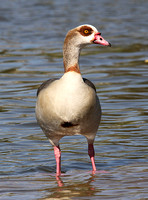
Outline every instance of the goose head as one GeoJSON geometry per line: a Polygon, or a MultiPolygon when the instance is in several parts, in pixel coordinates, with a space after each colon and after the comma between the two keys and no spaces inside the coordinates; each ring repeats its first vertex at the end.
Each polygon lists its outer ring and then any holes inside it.
{"type": "Polygon", "coordinates": [[[73,29],[68,32],[65,39],[65,43],[69,43],[70,41],[71,45],[74,45],[80,48],[80,49],[87,45],[92,44],[99,44],[105,46],[111,46],[111,44],[102,37],[100,32],[93,26],[92,25],[84,24],[86,25],[82,25],[77,27],[73,29]]]}

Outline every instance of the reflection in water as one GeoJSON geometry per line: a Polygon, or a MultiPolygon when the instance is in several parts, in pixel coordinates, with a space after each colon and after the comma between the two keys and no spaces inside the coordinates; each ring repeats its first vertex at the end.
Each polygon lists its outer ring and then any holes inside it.
{"type": "MultiPolygon", "coordinates": [[[[80,182],[82,181],[72,184],[71,183],[68,187],[67,185],[60,190],[58,188],[57,191],[54,192],[50,198],[53,197],[72,197],[84,196],[91,197],[95,195],[95,186],[91,185],[91,183],[95,181],[94,176],[94,175],[91,176],[83,182],[80,182]],[[57,196],[57,192],[58,192],[58,196],[57,196]]],[[[73,182],[73,178],[71,181],[73,182]]]]}
{"type": "Polygon", "coordinates": [[[148,1],[129,0],[121,1],[123,0],[114,1],[104,0],[96,1],[92,5],[92,1],[71,1],[71,2],[56,0],[36,1],[12,0],[1,1],[0,12],[0,105],[0,195],[1,200],[18,199],[24,200],[49,199],[107,199],[132,199],[136,200],[147,199],[147,137],[148,123],[147,112],[148,108],[147,103],[148,79],[148,43],[147,24],[148,14],[147,10],[148,6],[148,1]],[[62,170],[64,175],[56,179],[55,174],[55,163],[53,150],[49,143],[39,128],[36,123],[34,111],[36,99],[36,91],[41,82],[50,78],[60,77],[63,73],[62,58],[62,47],[64,38],[67,31],[72,28],[84,23],[88,23],[96,26],[106,39],[112,43],[112,49],[91,46],[81,52],[81,70],[83,77],[87,78],[93,82],[97,88],[97,93],[100,99],[103,113],[101,125],[98,131],[94,145],[96,154],[96,166],[98,170],[104,170],[110,173],[98,173],[93,175],[87,170],[91,169],[91,164],[87,154],[87,147],[86,140],[81,136],[63,138],[61,141],[62,157],[62,170]]]}
{"type": "Polygon", "coordinates": [[[91,199],[89,198],[97,197],[94,199],[101,197],[101,199],[110,199],[110,195],[111,196],[117,199],[118,198],[123,198],[127,196],[130,198],[136,198],[134,199],[146,197],[147,191],[143,190],[143,185],[144,187],[146,186],[147,178],[147,174],[148,172],[147,167],[143,162],[142,164],[142,168],[141,165],[134,164],[136,165],[130,165],[126,167],[121,167],[106,174],[107,173],[102,173],[96,174],[94,175],[87,172],[75,171],[72,172],[72,174],[66,174],[61,177],[62,180],[63,178],[64,185],[61,186],[63,187],[56,187],[52,189],[51,188],[46,192],[50,194],[45,196],[47,197],[41,198],[45,200],[55,198],[61,198],[59,199],[65,198],[67,199],[83,197],[86,199],[91,199]],[[140,176],[141,172],[144,175],[140,176]],[[140,180],[139,177],[140,177],[142,178],[140,180]]]}
{"type": "MultiPolygon", "coordinates": [[[[105,174],[109,173],[109,171],[101,170],[100,171],[98,170],[96,171],[88,171],[87,173],[91,175],[92,178],[94,178],[96,174],[105,174]]],[[[64,182],[62,180],[62,176],[64,176],[64,174],[63,174],[59,177],[60,176],[56,176],[57,183],[59,187],[60,187],[64,186],[64,182]]],[[[79,176],[81,174],[80,172],[79,176]]],[[[94,180],[93,179],[93,181],[94,181],[94,180]]]]}
{"type": "Polygon", "coordinates": [[[61,178],[62,177],[60,177],[56,175],[56,179],[59,187],[65,186],[64,185],[64,184],[61,178]]]}
{"type": "Polygon", "coordinates": [[[135,163],[135,164],[117,168],[108,172],[110,173],[101,173],[93,174],[87,171],[82,170],[73,170],[63,174],[57,181],[55,175],[51,175],[47,172],[41,173],[37,172],[32,174],[32,176],[26,174],[20,175],[14,178],[8,179],[1,179],[0,184],[0,190],[4,200],[7,193],[7,197],[12,197],[12,199],[19,199],[17,198],[26,199],[41,199],[39,200],[56,199],[67,199],[80,198],[91,199],[89,198],[98,199],[99,197],[102,199],[110,199],[110,197],[117,199],[127,198],[127,195],[131,200],[132,198],[139,199],[146,198],[147,194],[147,177],[148,171],[146,163],[141,163],[139,164],[135,163]],[[38,198],[38,192],[41,195],[38,198]]]}

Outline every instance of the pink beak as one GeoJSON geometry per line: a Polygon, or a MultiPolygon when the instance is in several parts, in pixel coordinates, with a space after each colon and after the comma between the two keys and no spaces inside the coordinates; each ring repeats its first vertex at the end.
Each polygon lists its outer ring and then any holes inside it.
{"type": "Polygon", "coordinates": [[[107,41],[101,36],[101,32],[100,34],[99,32],[95,34],[94,41],[92,41],[96,44],[98,44],[106,46],[110,46],[111,48],[111,44],[107,41]]]}

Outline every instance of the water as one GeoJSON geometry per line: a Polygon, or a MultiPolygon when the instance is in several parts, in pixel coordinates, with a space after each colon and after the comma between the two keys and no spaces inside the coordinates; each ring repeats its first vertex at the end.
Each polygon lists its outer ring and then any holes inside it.
{"type": "Polygon", "coordinates": [[[148,64],[146,61],[148,58],[148,45],[147,24],[148,14],[147,10],[148,6],[148,2],[135,0],[116,1],[102,0],[94,1],[38,0],[27,1],[23,0],[1,1],[0,13],[0,127],[0,199],[4,200],[15,199],[21,200],[78,199],[91,199],[95,200],[100,199],[140,200],[147,199],[148,195],[147,180],[148,173],[147,166],[147,153],[148,107],[147,101],[148,93],[148,64]],[[89,78],[96,86],[103,112],[102,121],[95,140],[96,160],[97,170],[105,170],[109,173],[100,172],[93,175],[91,172],[91,165],[87,153],[87,146],[85,138],[80,136],[66,137],[61,140],[62,158],[62,175],[61,179],[56,179],[55,174],[55,161],[52,147],[36,123],[34,110],[36,99],[36,91],[41,82],[49,78],[59,77],[63,74],[62,61],[62,47],[64,38],[67,31],[72,28],[85,23],[95,25],[102,34],[102,36],[112,44],[112,48],[106,48],[95,46],[91,46],[82,51],[80,60],[81,66],[81,71],[84,77],[89,78]]]}

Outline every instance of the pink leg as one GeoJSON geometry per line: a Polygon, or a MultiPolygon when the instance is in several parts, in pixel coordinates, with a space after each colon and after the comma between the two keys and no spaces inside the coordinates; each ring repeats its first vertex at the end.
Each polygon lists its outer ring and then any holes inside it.
{"type": "Polygon", "coordinates": [[[90,157],[92,163],[92,167],[93,171],[96,171],[96,168],[94,159],[95,153],[93,144],[88,144],[88,154],[90,157]]]}
{"type": "Polygon", "coordinates": [[[59,145],[58,146],[54,146],[54,151],[56,162],[56,175],[59,176],[61,175],[61,151],[59,145]]]}

